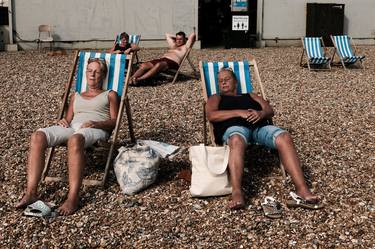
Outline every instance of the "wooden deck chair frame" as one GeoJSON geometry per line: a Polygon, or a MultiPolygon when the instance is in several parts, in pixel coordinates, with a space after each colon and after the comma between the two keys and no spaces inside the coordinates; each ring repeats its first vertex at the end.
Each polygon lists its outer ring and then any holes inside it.
{"type": "MultiPolygon", "coordinates": [[[[128,86],[133,60],[133,55],[127,55],[127,59],[129,59],[129,62],[127,66],[127,71],[123,88],[121,98],[119,105],[119,109],[115,127],[110,138],[110,147],[106,163],[104,175],[102,180],[93,180],[83,179],[83,185],[90,186],[100,186],[104,187],[106,183],[108,176],[112,159],[112,155],[116,144],[124,109],[125,107],[128,121],[129,131],[131,142],[135,144],[135,137],[134,135],[129,100],[127,96],[128,86]]],[[[57,118],[58,121],[63,118],[65,112],[70,90],[72,86],[77,65],[79,57],[79,51],[76,51],[75,54],[74,61],[65,89],[62,101],[57,118]]],[[[63,177],[53,177],[47,176],[49,171],[50,165],[52,160],[55,147],[47,149],[47,154],[44,168],[42,174],[42,181],[50,182],[53,181],[64,181],[67,179],[63,177]]]]}
{"type": "Polygon", "coordinates": [[[175,83],[179,74],[180,74],[184,75],[188,77],[192,77],[196,79],[198,79],[198,72],[194,66],[194,65],[191,60],[189,56],[191,52],[192,48],[193,47],[189,47],[182,60],[177,71],[173,70],[169,70],[171,71],[175,71],[174,77],[172,83],[173,84],[175,83]],[[193,71],[193,76],[191,75],[186,74],[181,72],[182,67],[185,61],[188,61],[188,63],[192,69],[193,71]]]}
{"type": "MultiPolygon", "coordinates": [[[[335,54],[337,53],[340,60],[341,64],[345,70],[346,68],[345,64],[350,65],[355,64],[359,61],[362,68],[362,69],[366,69],[365,68],[362,61],[364,58],[356,60],[354,63],[348,63],[344,62],[344,58],[341,56],[337,45],[333,35],[330,35],[330,37],[334,46],[334,51],[332,57],[332,62],[333,62],[335,54]]],[[[348,36],[347,35],[349,42],[348,46],[349,45],[352,49],[353,51],[353,55],[356,56],[357,54],[357,47],[356,47],[354,42],[352,38],[348,36]]]]}
{"type": "MultiPolygon", "coordinates": [[[[141,35],[135,34],[130,34],[129,37],[129,43],[133,44],[133,43],[137,45],[138,47],[141,40],[141,35]],[[136,42],[132,42],[134,39],[135,41],[136,42]],[[135,36],[135,39],[134,38],[135,36]]],[[[137,52],[139,51],[132,52],[133,56],[134,58],[135,56],[135,62],[133,59],[133,63],[138,64],[139,64],[139,59],[138,54],[137,52]]],[[[120,34],[117,34],[114,42],[115,44],[115,45],[119,42],[119,38],[120,34]]]]}
{"type": "MultiPolygon", "coordinates": [[[[212,145],[216,146],[213,129],[213,127],[212,123],[208,121],[205,109],[205,105],[206,105],[208,99],[206,83],[204,70],[203,69],[203,63],[201,60],[199,63],[199,67],[201,78],[201,82],[200,80],[202,93],[204,100],[202,104],[203,114],[203,134],[204,144],[207,145],[207,121],[209,125],[209,134],[211,142],[212,145]]],[[[248,61],[249,67],[249,73],[251,67],[253,68],[254,76],[254,78],[259,87],[258,91],[259,91],[261,96],[266,100],[268,100],[267,99],[263,85],[261,81],[260,75],[259,72],[255,58],[251,57],[248,61]]],[[[282,175],[285,180],[286,177],[286,173],[284,167],[280,160],[280,167],[282,175]]],[[[254,86],[254,84],[252,80],[251,79],[251,75],[248,75],[251,82],[251,85],[254,86]]]]}
{"type": "Polygon", "coordinates": [[[178,75],[184,75],[184,76],[196,79],[199,79],[199,74],[197,70],[191,60],[189,56],[190,52],[191,52],[192,48],[188,48],[188,49],[183,58],[177,70],[173,69],[168,69],[167,71],[161,72],[160,73],[160,74],[165,75],[169,77],[173,76],[172,84],[176,82],[177,80],[178,75]],[[189,64],[193,71],[193,75],[181,72],[182,66],[186,60],[189,64]]]}
{"type": "MultiPolygon", "coordinates": [[[[303,67],[307,65],[309,71],[314,70],[331,70],[331,58],[327,57],[328,59],[329,60],[325,63],[319,64],[313,64],[316,65],[327,65],[328,68],[315,68],[317,67],[312,68],[310,63],[310,59],[308,55],[307,48],[304,39],[306,37],[301,37],[302,46],[303,46],[302,52],[300,60],[300,66],[303,67]],[[303,63],[303,58],[305,54],[306,52],[306,63],[303,63]]],[[[326,48],[323,40],[322,37],[316,37],[319,38],[321,45],[323,49],[323,56],[327,55],[328,53],[327,48],[326,48]]],[[[311,38],[313,38],[312,36],[311,38]]]]}

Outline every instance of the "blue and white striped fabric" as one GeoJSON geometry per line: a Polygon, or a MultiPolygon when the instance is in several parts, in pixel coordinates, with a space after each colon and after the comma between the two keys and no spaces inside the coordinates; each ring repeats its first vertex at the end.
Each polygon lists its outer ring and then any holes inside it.
{"type": "Polygon", "coordinates": [[[206,88],[207,98],[215,94],[219,94],[218,73],[220,69],[224,67],[231,67],[236,76],[238,82],[237,87],[237,92],[240,94],[248,93],[252,92],[253,88],[252,86],[249,65],[248,61],[244,61],[228,62],[227,61],[223,62],[202,62],[202,64],[204,75],[206,88]]]}
{"type": "Polygon", "coordinates": [[[106,78],[103,83],[103,89],[108,90],[110,89],[116,91],[119,96],[121,96],[123,90],[126,65],[126,54],[116,54],[93,52],[85,52],[81,51],[79,54],[78,72],[77,75],[76,86],[75,90],[80,93],[87,90],[87,80],[85,75],[87,67],[88,59],[91,58],[98,58],[105,59],[108,68],[108,72],[106,78]]]}
{"type": "Polygon", "coordinates": [[[364,56],[355,56],[353,52],[350,43],[349,38],[347,35],[344,35],[340,36],[333,36],[334,41],[339,55],[343,60],[346,63],[350,63],[348,64],[354,63],[359,60],[362,60],[366,57],[364,56]]]}
{"type": "MultiPolygon", "coordinates": [[[[132,34],[133,35],[129,35],[129,42],[130,44],[134,44],[138,45],[140,40],[141,35],[140,37],[140,35],[136,35],[132,34]]],[[[116,44],[120,44],[120,35],[119,33],[116,37],[116,44]]]]}
{"type": "Polygon", "coordinates": [[[325,64],[331,59],[324,56],[324,52],[322,47],[321,45],[321,41],[319,37],[305,37],[304,40],[304,44],[310,64],[325,64]]]}

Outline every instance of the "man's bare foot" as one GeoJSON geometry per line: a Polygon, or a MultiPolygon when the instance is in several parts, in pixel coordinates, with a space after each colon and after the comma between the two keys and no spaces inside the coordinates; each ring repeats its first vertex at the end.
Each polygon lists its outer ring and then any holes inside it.
{"type": "Polygon", "coordinates": [[[24,195],[20,201],[15,205],[15,207],[21,209],[19,208],[24,208],[33,203],[37,201],[38,200],[37,195],[29,194],[24,194],[24,195]]]}
{"type": "Polygon", "coordinates": [[[245,207],[245,203],[243,195],[241,191],[233,191],[232,194],[232,198],[228,205],[229,208],[233,210],[242,209],[245,207]]]}
{"type": "Polygon", "coordinates": [[[138,82],[138,79],[137,78],[133,76],[133,77],[130,78],[129,84],[133,86],[136,86],[138,82]]]}
{"type": "Polygon", "coordinates": [[[79,198],[72,200],[68,198],[57,210],[60,215],[64,215],[65,216],[73,214],[74,212],[78,210],[79,204],[79,198]]]}

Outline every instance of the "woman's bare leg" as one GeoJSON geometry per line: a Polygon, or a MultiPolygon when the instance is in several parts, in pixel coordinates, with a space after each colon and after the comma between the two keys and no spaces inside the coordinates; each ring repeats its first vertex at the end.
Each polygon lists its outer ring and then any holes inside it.
{"type": "Polygon", "coordinates": [[[25,193],[22,199],[16,204],[16,208],[23,208],[32,203],[36,201],[38,197],[37,194],[37,190],[38,184],[40,180],[44,165],[45,161],[45,151],[47,147],[47,141],[45,133],[41,131],[36,131],[31,135],[29,155],[28,157],[27,176],[27,185],[25,193]]]}
{"type": "Polygon", "coordinates": [[[318,199],[318,196],[312,194],[307,185],[305,181],[304,177],[294,144],[292,138],[288,132],[284,132],[277,136],[276,141],[276,146],[278,150],[281,161],[285,168],[288,173],[291,177],[296,189],[296,193],[303,198],[309,200],[313,200],[318,199]]]}
{"type": "Polygon", "coordinates": [[[69,215],[74,213],[78,209],[79,205],[79,191],[82,183],[83,175],[83,170],[85,166],[85,161],[84,148],[85,138],[80,134],[74,134],[69,138],[68,143],[68,162],[69,184],[69,191],[68,196],[65,202],[59,207],[58,212],[62,215],[69,215]]]}
{"type": "Polygon", "coordinates": [[[232,199],[229,204],[229,208],[234,209],[243,208],[245,204],[243,195],[242,190],[242,179],[244,167],[244,158],[245,152],[247,145],[242,136],[238,135],[232,135],[229,139],[228,144],[230,148],[229,163],[230,180],[232,187],[232,199]]]}

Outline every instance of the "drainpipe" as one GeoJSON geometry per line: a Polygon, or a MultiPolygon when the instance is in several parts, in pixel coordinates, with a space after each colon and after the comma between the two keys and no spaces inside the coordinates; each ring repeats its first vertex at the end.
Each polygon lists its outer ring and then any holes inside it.
{"type": "Polygon", "coordinates": [[[13,17],[12,6],[12,0],[8,0],[8,11],[9,27],[9,43],[12,44],[13,44],[13,20],[12,15],[13,17]]]}
{"type": "Polygon", "coordinates": [[[13,2],[12,0],[8,0],[8,13],[9,23],[8,27],[9,29],[9,44],[5,44],[5,51],[17,51],[18,49],[18,45],[16,44],[14,44],[13,33],[13,2]]]}
{"type": "Polygon", "coordinates": [[[265,47],[265,41],[263,41],[263,28],[264,10],[264,0],[257,0],[257,31],[256,29],[257,37],[257,47],[265,47]]]}
{"type": "Polygon", "coordinates": [[[200,40],[198,43],[199,31],[199,20],[198,15],[199,15],[198,11],[199,5],[198,1],[192,0],[193,4],[193,8],[194,28],[196,33],[196,37],[194,47],[200,49],[201,47],[201,45],[200,40]]]}

